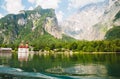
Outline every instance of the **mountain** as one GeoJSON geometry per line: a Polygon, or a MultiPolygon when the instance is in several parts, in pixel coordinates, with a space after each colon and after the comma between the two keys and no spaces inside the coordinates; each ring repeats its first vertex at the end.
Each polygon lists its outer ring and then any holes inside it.
{"type": "Polygon", "coordinates": [[[94,3],[92,3],[81,8],[79,8],[78,12],[77,12],[72,15],[61,24],[59,24],[58,26],[58,23],[54,9],[43,9],[39,6],[37,7],[33,10],[22,10],[18,13],[20,14],[9,14],[4,17],[0,19],[0,44],[11,44],[15,43],[18,44],[22,41],[25,41],[36,44],[46,44],[59,42],[68,41],[72,41],[76,39],[80,40],[102,40],[106,38],[106,34],[108,38],[108,35],[110,34],[107,34],[111,28],[116,26],[120,26],[120,0],[105,0],[104,2],[94,3]],[[59,25],[60,25],[62,26],[60,27],[59,25]],[[73,38],[71,38],[72,36],[73,38]],[[75,39],[73,39],[74,37],[75,39]]]}
{"type": "Polygon", "coordinates": [[[105,37],[105,35],[108,30],[114,26],[118,26],[120,25],[120,21],[119,17],[117,18],[115,17],[120,15],[116,15],[120,12],[120,0],[105,0],[104,2],[94,3],[87,5],[86,6],[79,9],[77,13],[75,13],[72,15],[67,19],[63,22],[61,26],[65,28],[63,28],[64,33],[70,36],[80,40],[103,40],[105,37]]]}
{"type": "MultiPolygon", "coordinates": [[[[0,19],[0,43],[3,44],[8,44],[17,43],[17,44],[21,42],[22,41],[26,41],[32,43],[46,43],[51,42],[58,41],[62,39],[63,40],[64,38],[62,37],[64,37],[61,30],[59,29],[61,29],[58,25],[57,18],[56,20],[55,10],[53,9],[43,9],[39,6],[37,7],[33,10],[25,10],[27,11],[23,10],[18,13],[20,14],[9,14],[6,16],[0,19]]],[[[68,38],[70,38],[69,36],[68,38]]]]}
{"type": "Polygon", "coordinates": [[[105,39],[106,38],[105,35],[107,32],[108,30],[109,32],[109,28],[110,29],[114,26],[120,26],[120,18],[116,16],[120,15],[119,14],[120,10],[120,1],[118,0],[116,0],[116,2],[115,0],[113,4],[112,2],[112,5],[108,7],[107,8],[102,16],[100,21],[98,21],[100,22],[95,25],[94,26],[95,35],[98,37],[95,39],[105,39]]]}
{"type": "Polygon", "coordinates": [[[108,30],[105,36],[106,38],[105,39],[109,40],[120,39],[120,26],[116,26],[118,27],[114,27],[110,29],[109,28],[109,32],[108,30]]]}

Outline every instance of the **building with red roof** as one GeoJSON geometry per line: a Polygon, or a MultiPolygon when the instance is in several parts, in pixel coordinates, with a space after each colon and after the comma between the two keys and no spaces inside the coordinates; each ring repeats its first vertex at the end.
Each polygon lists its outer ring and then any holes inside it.
{"type": "Polygon", "coordinates": [[[18,58],[21,62],[23,60],[27,60],[28,59],[29,51],[29,46],[27,42],[25,45],[22,43],[21,43],[18,48],[18,58]]]}

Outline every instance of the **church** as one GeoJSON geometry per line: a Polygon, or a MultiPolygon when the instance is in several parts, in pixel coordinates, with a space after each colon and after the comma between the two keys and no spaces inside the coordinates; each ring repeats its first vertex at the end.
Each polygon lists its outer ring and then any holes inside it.
{"type": "Polygon", "coordinates": [[[23,60],[27,61],[29,53],[29,47],[28,43],[24,44],[23,42],[19,45],[18,50],[18,58],[21,62],[23,60]]]}

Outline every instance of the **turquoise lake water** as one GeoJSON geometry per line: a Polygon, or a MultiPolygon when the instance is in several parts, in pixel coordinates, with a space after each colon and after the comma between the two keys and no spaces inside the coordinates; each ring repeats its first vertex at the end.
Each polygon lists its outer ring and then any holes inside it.
{"type": "Polygon", "coordinates": [[[118,53],[107,53],[103,54],[103,53],[98,54],[80,53],[73,53],[72,55],[68,54],[69,55],[58,53],[45,55],[41,54],[43,55],[34,54],[33,56],[29,56],[27,60],[26,61],[22,61],[18,59],[17,53],[13,53],[15,54],[7,54],[3,56],[0,57],[0,79],[120,79],[120,54],[118,53]]]}

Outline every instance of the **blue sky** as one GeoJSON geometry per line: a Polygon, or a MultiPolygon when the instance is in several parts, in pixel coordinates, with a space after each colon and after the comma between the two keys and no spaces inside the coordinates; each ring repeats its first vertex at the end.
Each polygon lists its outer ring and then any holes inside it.
{"type": "Polygon", "coordinates": [[[58,21],[61,22],[61,21],[69,16],[75,12],[80,8],[83,7],[88,4],[102,2],[106,0],[0,0],[0,18],[8,14],[13,13],[11,14],[15,14],[19,13],[20,10],[29,10],[27,9],[31,10],[38,6],[39,4],[42,8],[46,9],[47,8],[51,8],[55,9],[57,18],[58,18],[58,21]]]}

